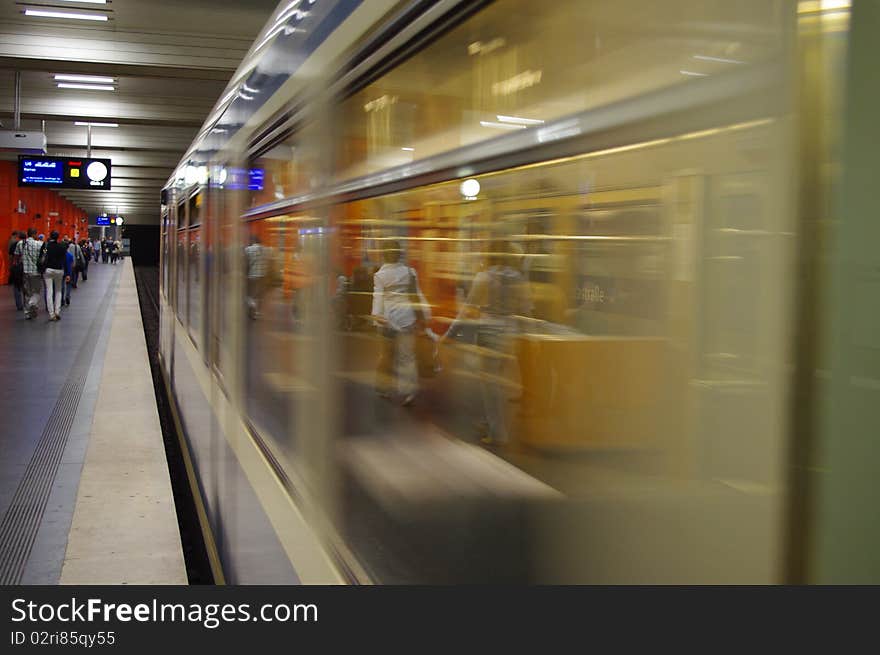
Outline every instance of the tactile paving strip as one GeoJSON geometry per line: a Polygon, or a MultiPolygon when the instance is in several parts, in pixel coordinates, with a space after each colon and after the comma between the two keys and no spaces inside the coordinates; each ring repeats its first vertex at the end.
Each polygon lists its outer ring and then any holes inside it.
{"type": "MultiPolygon", "coordinates": [[[[63,455],[89,371],[97,342],[111,301],[101,304],[84,339],[27,467],[0,525],[0,585],[16,585],[20,582],[38,531],[63,455]]],[[[116,270],[107,290],[115,293],[119,275],[116,270]]]]}

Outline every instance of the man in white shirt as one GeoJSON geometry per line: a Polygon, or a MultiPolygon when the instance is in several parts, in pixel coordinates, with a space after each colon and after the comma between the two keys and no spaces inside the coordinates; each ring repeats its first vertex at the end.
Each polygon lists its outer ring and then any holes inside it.
{"type": "Polygon", "coordinates": [[[381,328],[386,341],[383,347],[377,373],[377,389],[382,397],[390,397],[395,378],[398,392],[404,405],[411,405],[418,391],[418,372],[415,349],[415,341],[420,322],[426,325],[430,320],[430,311],[426,300],[419,287],[416,271],[401,262],[401,249],[398,241],[389,241],[384,251],[384,263],[374,276],[372,315],[377,326],[381,328]]]}

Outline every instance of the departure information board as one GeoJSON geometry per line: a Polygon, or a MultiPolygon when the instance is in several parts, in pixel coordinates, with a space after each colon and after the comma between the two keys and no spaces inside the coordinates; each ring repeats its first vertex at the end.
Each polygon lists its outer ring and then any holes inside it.
{"type": "Polygon", "coordinates": [[[31,156],[20,155],[19,158],[18,185],[22,187],[43,187],[106,190],[111,189],[111,159],[65,157],[31,156]]]}
{"type": "Polygon", "coordinates": [[[264,169],[255,168],[249,169],[248,182],[248,189],[254,191],[259,191],[263,190],[264,174],[264,169]]]}

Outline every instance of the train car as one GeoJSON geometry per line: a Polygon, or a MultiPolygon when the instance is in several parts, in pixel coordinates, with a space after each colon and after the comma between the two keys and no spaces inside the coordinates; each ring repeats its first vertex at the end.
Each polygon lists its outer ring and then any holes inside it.
{"type": "Polygon", "coordinates": [[[836,138],[833,119],[804,129],[804,95],[826,93],[834,117],[834,79],[847,33],[848,12],[808,11],[791,0],[590,0],[526,1],[291,0],[280,3],[162,193],[161,364],[185,442],[217,580],[232,583],[769,583],[797,580],[790,563],[803,557],[792,493],[797,353],[790,347],[805,327],[795,299],[803,299],[798,254],[818,238],[805,218],[802,180],[813,179],[810,194],[823,194],[836,138]],[[810,47],[825,68],[807,70],[798,50],[810,47]]]}

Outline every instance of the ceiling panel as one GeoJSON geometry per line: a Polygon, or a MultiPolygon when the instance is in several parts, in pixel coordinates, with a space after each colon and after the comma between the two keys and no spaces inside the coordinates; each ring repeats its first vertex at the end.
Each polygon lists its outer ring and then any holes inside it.
{"type": "MultiPolygon", "coordinates": [[[[86,156],[89,129],[74,125],[75,120],[117,123],[118,127],[92,127],[91,155],[112,159],[114,180],[112,191],[68,191],[63,194],[88,212],[126,210],[128,222],[158,222],[158,199],[161,188],[197,132],[228,81],[277,4],[277,0],[114,0],[105,6],[49,0],[30,3],[0,0],[0,121],[3,129],[13,129],[15,72],[21,72],[21,129],[46,131],[50,155],[86,156]],[[57,88],[56,73],[112,76],[114,91],[57,88]],[[25,17],[22,10],[39,5],[40,9],[56,9],[108,15],[109,21],[98,22],[25,17]]],[[[1,159],[15,159],[16,153],[0,153],[1,159]]]]}

